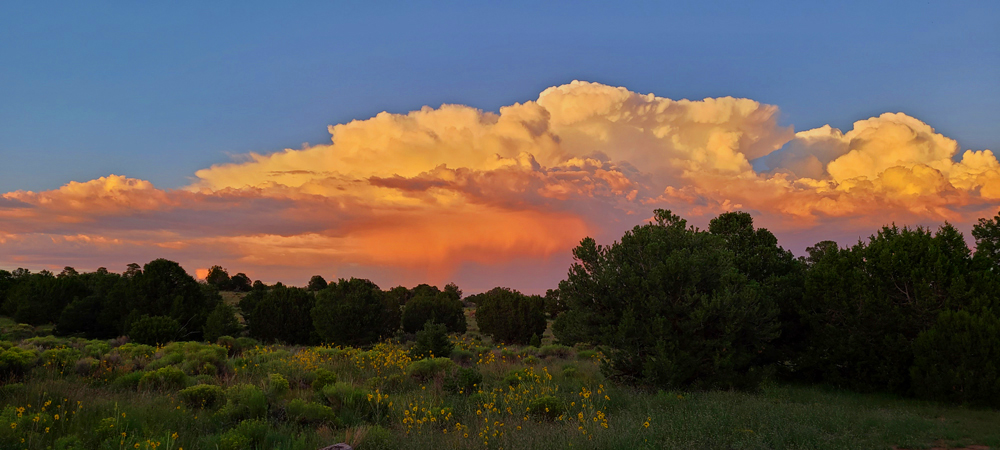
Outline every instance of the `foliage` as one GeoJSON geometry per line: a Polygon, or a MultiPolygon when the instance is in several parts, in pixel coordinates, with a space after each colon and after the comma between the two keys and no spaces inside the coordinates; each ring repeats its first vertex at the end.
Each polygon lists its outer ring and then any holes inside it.
{"type": "Polygon", "coordinates": [[[428,357],[451,355],[454,345],[448,338],[445,325],[429,321],[424,324],[424,328],[421,331],[417,332],[416,341],[410,352],[412,357],[416,359],[428,357]]]}
{"type": "Polygon", "coordinates": [[[129,338],[135,342],[149,345],[164,344],[177,339],[180,333],[180,326],[176,320],[168,316],[151,316],[145,315],[130,324],[129,338]]]}
{"type": "Polygon", "coordinates": [[[237,384],[226,389],[226,397],[227,401],[223,408],[219,410],[218,414],[229,421],[236,421],[248,419],[262,418],[266,416],[268,409],[268,402],[265,393],[258,387],[248,384],[237,384]]]}
{"type": "Polygon", "coordinates": [[[307,286],[307,290],[315,292],[325,289],[328,285],[327,281],[323,277],[319,275],[315,275],[310,278],[307,286]]]}
{"type": "Polygon", "coordinates": [[[528,413],[534,417],[546,420],[553,421],[565,412],[565,405],[560,399],[554,396],[544,396],[533,399],[528,406],[528,413]]]}
{"type": "Polygon", "coordinates": [[[547,324],[545,316],[545,301],[539,296],[528,296],[507,288],[497,287],[485,293],[481,298],[476,309],[476,320],[482,333],[492,336],[495,341],[500,342],[518,344],[528,344],[533,336],[541,335],[545,331],[547,324]]]}
{"type": "Polygon", "coordinates": [[[765,347],[761,355],[761,362],[766,364],[783,363],[793,358],[803,349],[804,329],[799,308],[803,290],[805,265],[790,252],[778,246],[777,238],[765,228],[754,228],[753,218],[747,212],[726,212],[710,221],[708,231],[724,240],[727,249],[733,253],[734,267],[751,281],[757,283],[760,295],[771,300],[777,308],[781,334],[765,347]]]}
{"type": "Polygon", "coordinates": [[[267,386],[267,395],[271,398],[279,398],[285,395],[289,392],[290,386],[287,379],[279,373],[272,373],[268,375],[267,386]]]}
{"type": "Polygon", "coordinates": [[[453,393],[466,394],[470,394],[474,393],[479,385],[483,383],[483,376],[477,369],[461,367],[455,371],[444,379],[443,388],[447,391],[453,393]]]}
{"type": "Polygon", "coordinates": [[[154,371],[145,373],[140,380],[138,386],[140,389],[151,390],[180,390],[187,386],[188,382],[188,376],[181,370],[172,366],[160,368],[154,371]]]}
{"type": "Polygon", "coordinates": [[[312,388],[317,391],[321,391],[327,385],[333,384],[337,382],[337,374],[324,368],[318,368],[315,373],[316,375],[315,380],[311,384],[312,388]]]}
{"type": "Polygon", "coordinates": [[[38,354],[33,350],[24,349],[17,347],[10,347],[0,352],[0,375],[5,377],[10,376],[18,376],[22,375],[29,369],[34,366],[38,358],[38,354]]]}
{"type": "Polygon", "coordinates": [[[353,278],[349,280],[341,279],[335,284],[331,284],[317,294],[316,306],[312,314],[312,322],[321,340],[343,345],[368,345],[392,334],[398,327],[398,321],[393,323],[393,318],[399,316],[393,314],[392,309],[398,307],[387,303],[384,293],[375,284],[368,280],[353,278]]]}
{"type": "Polygon", "coordinates": [[[317,425],[325,423],[335,423],[336,419],[336,415],[331,407],[311,402],[307,402],[300,399],[292,399],[286,407],[286,413],[289,419],[301,424],[317,425]]]}
{"type": "Polygon", "coordinates": [[[813,248],[810,256],[811,264],[805,278],[805,294],[801,304],[801,313],[806,326],[805,345],[795,362],[796,376],[807,381],[821,381],[860,390],[885,390],[905,394],[910,391],[910,369],[913,364],[913,340],[936,323],[938,314],[945,309],[963,309],[977,302],[981,296],[967,278],[972,268],[970,252],[961,234],[950,225],[946,224],[933,234],[925,228],[885,227],[866,241],[844,250],[828,244],[813,248]]]}
{"type": "Polygon", "coordinates": [[[225,402],[226,398],[225,392],[222,387],[215,385],[199,384],[180,390],[178,393],[179,398],[190,408],[214,409],[220,407],[225,402]]]}
{"type": "Polygon", "coordinates": [[[584,341],[608,347],[607,375],[623,380],[673,388],[753,388],[760,382],[761,369],[758,356],[778,334],[777,309],[769,299],[761,296],[757,285],[738,270],[723,238],[687,227],[686,222],[668,211],[656,210],[655,223],[636,227],[611,246],[598,246],[592,238],[585,238],[573,252],[575,260],[567,279],[560,283],[560,295],[566,298],[569,310],[557,319],[554,331],[562,342],[584,341]]]}
{"type": "Polygon", "coordinates": [[[218,290],[222,291],[231,290],[231,280],[227,270],[217,265],[210,268],[205,278],[206,283],[215,286],[218,290]]]}
{"type": "Polygon", "coordinates": [[[927,398],[1000,408],[1000,319],[987,309],[977,313],[946,310],[939,315],[935,325],[918,336],[913,344],[915,359],[911,372],[916,393],[927,398]]]}
{"type": "Polygon", "coordinates": [[[404,306],[402,314],[402,326],[404,331],[408,333],[415,333],[423,328],[424,324],[429,321],[445,325],[450,332],[464,333],[468,329],[462,303],[455,295],[444,292],[431,293],[432,289],[418,287],[414,289],[415,294],[404,306]]]}
{"type": "Polygon", "coordinates": [[[448,358],[426,358],[412,362],[407,368],[407,373],[416,378],[424,380],[436,377],[436,376],[445,374],[455,366],[454,362],[448,358]]]}
{"type": "Polygon", "coordinates": [[[206,341],[213,342],[224,336],[232,336],[237,335],[243,330],[237,318],[235,308],[224,303],[219,303],[208,317],[204,329],[203,336],[206,341]]]}
{"type": "Polygon", "coordinates": [[[315,299],[312,293],[304,289],[276,286],[266,291],[256,290],[250,293],[240,302],[239,306],[247,322],[250,337],[269,343],[278,341],[290,344],[309,344],[316,341],[311,313],[315,304],[315,299]]]}

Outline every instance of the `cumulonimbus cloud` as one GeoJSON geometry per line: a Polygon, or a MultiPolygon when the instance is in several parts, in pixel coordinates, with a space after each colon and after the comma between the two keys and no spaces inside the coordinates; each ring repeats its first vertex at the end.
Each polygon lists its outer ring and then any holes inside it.
{"type": "MultiPolygon", "coordinates": [[[[778,107],[732,97],[677,101],[595,83],[576,82],[543,90],[537,100],[503,107],[498,114],[456,104],[399,114],[382,113],[372,118],[331,126],[332,143],[267,154],[250,153],[235,161],[197,171],[191,185],[175,190],[158,189],[146,181],[113,175],[40,193],[17,191],[0,195],[0,266],[77,264],[91,266],[169,255],[195,267],[218,263],[265,278],[296,269],[303,280],[313,273],[339,274],[411,272],[440,281],[469,263],[481,268],[527,261],[552,261],[542,281],[551,284],[564,272],[570,249],[587,234],[608,242],[651,215],[653,208],[667,208],[700,222],[727,210],[745,209],[779,234],[847,227],[863,235],[889,221],[917,223],[947,220],[965,224],[1000,206],[1000,164],[990,150],[960,152],[957,142],[917,119],[898,112],[858,121],[847,132],[828,126],[797,132],[778,124],[778,107]]],[[[496,283],[537,289],[513,278],[496,283]]]]}

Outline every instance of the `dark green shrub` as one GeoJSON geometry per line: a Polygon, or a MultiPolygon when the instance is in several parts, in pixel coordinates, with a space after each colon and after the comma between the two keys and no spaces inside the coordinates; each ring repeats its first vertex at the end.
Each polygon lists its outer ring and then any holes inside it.
{"type": "Polygon", "coordinates": [[[568,358],[572,353],[572,349],[566,346],[557,344],[550,345],[547,345],[539,348],[538,356],[545,358],[568,358]]]}
{"type": "Polygon", "coordinates": [[[417,295],[405,304],[402,314],[402,326],[404,331],[408,333],[416,333],[423,328],[425,323],[429,321],[445,325],[449,332],[463,333],[468,329],[462,302],[454,296],[446,292],[439,292],[435,294],[426,291],[423,295],[417,295]]]}
{"type": "Polygon", "coordinates": [[[454,367],[455,363],[450,358],[428,358],[414,361],[407,367],[407,373],[414,377],[422,380],[426,380],[445,373],[454,367]]]}
{"type": "Polygon", "coordinates": [[[146,359],[150,358],[154,355],[156,351],[155,347],[149,345],[132,343],[126,343],[116,348],[117,353],[123,357],[129,359],[141,358],[146,359]]]}
{"type": "Polygon", "coordinates": [[[565,406],[562,400],[553,396],[543,396],[530,400],[528,407],[528,411],[531,416],[537,419],[552,421],[556,419],[565,412],[565,406]]]}
{"type": "Polygon", "coordinates": [[[533,355],[528,355],[530,356],[525,357],[522,359],[522,363],[528,366],[533,366],[537,365],[540,361],[539,358],[533,355]]]}
{"type": "Polygon", "coordinates": [[[818,381],[862,391],[889,391],[904,394],[912,391],[910,370],[914,363],[913,341],[923,332],[934,326],[940,311],[964,309],[974,302],[976,295],[970,252],[960,232],[947,224],[932,234],[929,229],[885,227],[866,242],[860,242],[852,248],[840,249],[834,243],[821,243],[809,248],[811,264],[805,276],[805,294],[801,306],[801,312],[806,328],[804,341],[806,345],[794,362],[795,376],[806,381],[818,381]]]}
{"type": "Polygon", "coordinates": [[[256,448],[261,448],[265,443],[269,429],[269,425],[266,420],[253,419],[251,420],[243,420],[234,428],[225,432],[221,437],[218,445],[220,450],[242,450],[256,448]]]}
{"type": "Polygon", "coordinates": [[[97,359],[90,357],[84,357],[76,362],[74,365],[74,371],[80,376],[86,377],[94,374],[94,373],[100,365],[100,363],[97,359]]]}
{"type": "Polygon", "coordinates": [[[226,405],[217,413],[229,421],[233,421],[266,417],[268,409],[268,402],[265,393],[259,388],[255,386],[247,384],[240,384],[229,387],[226,391],[226,405]]]}
{"type": "Polygon", "coordinates": [[[760,384],[763,364],[758,356],[779,333],[778,311],[771,300],[759,294],[758,287],[734,266],[733,255],[721,237],[687,227],[686,221],[668,211],[656,210],[654,223],[635,227],[611,246],[599,246],[592,238],[585,238],[573,252],[575,260],[567,278],[559,284],[560,297],[565,298],[569,309],[557,318],[552,331],[562,343],[587,342],[608,347],[608,363],[603,368],[606,376],[626,382],[666,387],[703,389],[754,388],[760,384]]]}
{"type": "Polygon", "coordinates": [[[465,350],[458,348],[454,348],[451,353],[451,359],[457,363],[463,365],[471,364],[475,355],[471,351],[465,350]]]}
{"type": "Polygon", "coordinates": [[[577,360],[592,360],[598,357],[597,351],[593,350],[584,350],[577,352],[577,360]]]}
{"type": "Polygon", "coordinates": [[[0,372],[4,377],[13,376],[20,376],[33,367],[38,359],[38,354],[33,350],[28,350],[17,347],[11,347],[0,352],[0,372]]]}
{"type": "Polygon", "coordinates": [[[454,393],[464,394],[468,395],[478,390],[478,386],[482,384],[483,378],[482,374],[474,368],[468,368],[460,367],[455,371],[444,379],[443,387],[446,391],[454,393]]]}
{"type": "Polygon", "coordinates": [[[107,354],[111,351],[111,347],[109,343],[102,341],[92,341],[84,346],[84,354],[96,358],[100,358],[107,354]]]}
{"type": "Polygon", "coordinates": [[[119,390],[136,390],[139,386],[140,382],[146,374],[146,372],[138,371],[134,372],[130,372],[119,376],[114,379],[111,384],[114,389],[119,390]]]}
{"type": "Polygon", "coordinates": [[[203,336],[205,341],[214,342],[223,336],[232,336],[237,335],[241,332],[242,327],[237,318],[235,308],[224,303],[219,303],[207,318],[205,324],[203,336]]]}
{"type": "Polygon", "coordinates": [[[267,396],[271,398],[279,398],[288,393],[290,388],[288,380],[280,374],[276,373],[272,373],[268,375],[267,390],[267,396]]]}
{"type": "Polygon", "coordinates": [[[200,384],[180,390],[178,393],[179,398],[190,408],[195,408],[214,409],[223,405],[226,399],[226,394],[222,387],[216,385],[200,384]]]}
{"type": "Polygon", "coordinates": [[[325,342],[347,345],[367,345],[394,334],[399,327],[398,304],[388,298],[375,283],[368,280],[353,278],[349,280],[340,279],[336,284],[331,284],[316,294],[316,306],[312,314],[314,326],[320,338],[325,342]]]}
{"type": "Polygon", "coordinates": [[[301,400],[302,399],[293,399],[288,404],[286,408],[287,417],[291,420],[301,424],[315,425],[324,424],[336,424],[336,415],[331,407],[327,406],[301,400]]]}
{"type": "Polygon", "coordinates": [[[448,339],[447,332],[447,328],[442,324],[434,323],[429,321],[424,324],[424,328],[416,334],[416,341],[410,352],[411,356],[415,359],[439,356],[450,356],[455,345],[448,339]]]}
{"type": "Polygon", "coordinates": [[[283,286],[277,286],[266,291],[252,291],[240,303],[240,308],[247,323],[250,337],[266,342],[281,342],[300,345],[316,342],[312,315],[315,299],[313,293],[301,288],[290,288],[283,286]]]}
{"type": "Polygon", "coordinates": [[[87,449],[87,448],[83,441],[79,438],[75,436],[64,436],[55,440],[53,447],[54,450],[83,450],[87,449]]]}
{"type": "Polygon", "coordinates": [[[947,310],[940,314],[935,325],[917,337],[913,344],[915,360],[911,371],[915,393],[928,398],[952,402],[959,402],[979,406],[1000,407],[1000,320],[988,309],[977,314],[961,311],[955,312],[947,310]]]}
{"type": "Polygon", "coordinates": [[[357,411],[367,403],[367,392],[344,382],[339,382],[327,385],[322,390],[322,396],[332,408],[336,412],[340,413],[343,409],[357,411]]]}
{"type": "Polygon", "coordinates": [[[183,371],[175,367],[169,366],[145,373],[139,382],[138,387],[145,390],[177,390],[182,389],[188,385],[188,377],[183,371]]]}
{"type": "Polygon", "coordinates": [[[141,344],[153,345],[169,343],[177,338],[180,332],[180,325],[176,320],[168,316],[143,316],[131,324],[128,335],[131,340],[141,344]]]}
{"type": "Polygon", "coordinates": [[[81,355],[79,351],[73,348],[63,347],[61,348],[53,348],[42,352],[40,356],[40,361],[43,366],[62,372],[74,364],[81,355]]]}
{"type": "Polygon", "coordinates": [[[507,288],[497,287],[485,293],[479,301],[475,314],[477,323],[482,333],[492,336],[495,341],[514,344],[529,344],[533,337],[539,342],[538,336],[544,333],[547,324],[545,316],[545,309],[544,300],[539,296],[528,296],[507,288]]]}
{"type": "Polygon", "coordinates": [[[317,391],[321,391],[326,386],[337,382],[337,375],[333,372],[323,368],[318,368],[315,372],[316,376],[315,380],[311,383],[312,388],[317,391]]]}
{"type": "Polygon", "coordinates": [[[522,369],[518,370],[512,370],[506,374],[503,380],[504,383],[510,386],[515,387],[519,386],[522,382],[538,382],[541,378],[530,369],[522,369]]]}

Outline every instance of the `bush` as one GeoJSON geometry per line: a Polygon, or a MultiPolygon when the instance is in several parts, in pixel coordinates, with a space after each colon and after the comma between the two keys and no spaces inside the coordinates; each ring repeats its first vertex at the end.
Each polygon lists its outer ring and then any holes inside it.
{"type": "Polygon", "coordinates": [[[323,368],[318,368],[315,372],[316,376],[314,380],[311,385],[313,389],[317,391],[321,391],[326,386],[337,382],[337,375],[333,372],[323,368]]]}
{"type": "Polygon", "coordinates": [[[915,392],[924,397],[939,400],[964,403],[979,406],[1000,407],[1000,319],[987,309],[975,315],[965,311],[944,311],[939,315],[936,325],[918,336],[913,345],[915,360],[911,373],[915,392]]]}
{"type": "Polygon", "coordinates": [[[276,373],[272,373],[268,375],[267,390],[267,396],[271,398],[279,398],[288,393],[290,388],[288,380],[280,374],[276,373]]]}
{"type": "Polygon", "coordinates": [[[448,376],[444,380],[443,387],[446,391],[454,393],[464,394],[468,395],[476,391],[478,386],[482,384],[483,378],[482,374],[474,368],[458,368],[455,372],[448,376]]]}
{"type": "Polygon", "coordinates": [[[923,228],[884,227],[878,233],[848,249],[840,249],[833,243],[821,243],[809,248],[811,265],[805,276],[805,293],[801,308],[803,323],[807,324],[804,340],[807,344],[795,362],[796,376],[804,381],[821,382],[862,391],[890,391],[901,394],[912,392],[911,369],[914,363],[913,343],[917,336],[935,326],[938,314],[947,309],[966,309],[978,294],[972,274],[970,251],[960,233],[948,224],[935,233],[923,228]]]}
{"type": "Polygon", "coordinates": [[[266,342],[274,342],[279,341],[289,344],[305,345],[315,342],[314,324],[311,313],[315,304],[315,296],[305,289],[277,286],[266,291],[252,291],[240,303],[240,308],[247,323],[250,337],[266,342]]]}
{"type": "Polygon", "coordinates": [[[154,345],[169,343],[177,338],[180,332],[180,325],[176,320],[168,316],[145,316],[145,315],[132,323],[129,329],[128,335],[131,340],[141,344],[154,345]]]}
{"type": "Polygon", "coordinates": [[[137,371],[135,372],[130,372],[117,377],[112,382],[112,387],[117,390],[136,390],[138,387],[140,382],[146,374],[147,372],[137,371]]]}
{"type": "Polygon", "coordinates": [[[203,336],[206,341],[211,342],[217,341],[220,337],[238,335],[243,328],[236,317],[236,312],[235,308],[224,303],[219,303],[208,317],[205,324],[203,336]]]}
{"type": "Polygon", "coordinates": [[[339,382],[325,386],[322,390],[322,396],[332,408],[336,412],[340,412],[344,409],[358,411],[367,401],[367,395],[365,391],[344,382],[339,382]]]}
{"type": "Polygon", "coordinates": [[[65,347],[60,348],[55,348],[47,350],[41,353],[40,358],[41,363],[45,366],[62,372],[69,367],[80,357],[80,352],[76,349],[65,347]]]}
{"type": "Polygon", "coordinates": [[[407,371],[411,376],[422,380],[426,380],[447,372],[455,366],[454,362],[448,358],[430,358],[414,361],[408,366],[407,371]]]}
{"type": "Polygon", "coordinates": [[[568,310],[557,318],[553,330],[559,340],[564,343],[587,342],[608,347],[608,363],[603,368],[606,376],[626,382],[685,389],[737,388],[750,389],[759,386],[762,363],[758,356],[779,333],[778,311],[771,300],[759,294],[758,287],[734,266],[733,255],[721,237],[687,227],[686,221],[666,211],[656,210],[654,223],[635,227],[611,246],[599,246],[592,238],[585,238],[573,252],[575,261],[566,280],[559,283],[559,296],[567,301],[568,310]]]}
{"type": "Polygon", "coordinates": [[[331,424],[335,424],[336,416],[332,408],[312,402],[306,402],[300,399],[293,399],[288,404],[286,408],[286,413],[289,419],[301,424],[316,425],[326,423],[331,424]]]}
{"type": "Polygon", "coordinates": [[[531,369],[521,369],[519,370],[513,370],[507,373],[503,379],[504,383],[512,387],[517,387],[523,382],[527,381],[536,382],[540,380],[540,377],[531,369]]]}
{"type": "Polygon", "coordinates": [[[33,350],[28,350],[17,347],[11,347],[0,352],[0,374],[7,376],[21,376],[28,370],[34,366],[38,358],[37,353],[33,350]]]}
{"type": "Polygon", "coordinates": [[[454,348],[451,353],[451,359],[457,363],[464,365],[469,364],[472,362],[475,355],[470,351],[458,348],[454,348]]]}
{"type": "Polygon", "coordinates": [[[122,356],[129,359],[141,358],[145,358],[147,359],[151,357],[155,354],[156,350],[155,348],[149,345],[130,343],[126,343],[116,348],[116,351],[122,356]]]}
{"type": "Polygon", "coordinates": [[[226,399],[226,394],[222,387],[216,385],[200,384],[183,389],[178,392],[179,397],[188,407],[193,408],[215,409],[223,405],[226,399]]]}
{"type": "Polygon", "coordinates": [[[557,344],[553,344],[544,346],[539,349],[538,356],[545,358],[565,358],[569,357],[572,353],[572,349],[566,346],[557,344]]]}
{"type": "Polygon", "coordinates": [[[222,435],[219,444],[219,450],[241,450],[253,448],[260,448],[265,442],[269,429],[269,424],[264,420],[243,420],[235,427],[222,435]]]}
{"type": "Polygon", "coordinates": [[[528,407],[530,415],[536,418],[551,421],[555,420],[565,412],[565,406],[562,400],[553,396],[541,396],[530,401],[528,407]]]}
{"type": "Polygon", "coordinates": [[[402,315],[402,326],[404,331],[408,333],[416,333],[423,328],[426,322],[430,321],[444,325],[449,332],[463,333],[468,329],[462,302],[453,295],[446,292],[440,292],[433,294],[428,292],[417,296],[408,301],[404,307],[402,315]]]}
{"type": "Polygon", "coordinates": [[[544,300],[539,296],[528,296],[507,288],[497,287],[485,293],[479,301],[476,311],[476,320],[482,333],[492,336],[495,341],[516,344],[529,344],[533,337],[539,342],[538,336],[544,333],[547,324],[545,316],[545,307],[544,300]]]}
{"type": "Polygon", "coordinates": [[[227,401],[224,407],[219,411],[218,415],[232,421],[266,417],[268,409],[268,403],[265,393],[259,388],[255,386],[247,384],[240,384],[229,387],[226,392],[226,397],[227,401]]]}
{"type": "Polygon", "coordinates": [[[100,364],[100,363],[97,359],[90,357],[84,357],[76,362],[74,365],[74,371],[80,376],[86,377],[92,375],[96,371],[100,364]]]}
{"type": "Polygon", "coordinates": [[[325,342],[354,346],[371,344],[385,337],[391,336],[399,327],[398,304],[388,299],[387,295],[380,290],[378,286],[369,280],[353,278],[349,280],[340,279],[336,284],[331,284],[317,293],[316,306],[312,313],[313,323],[320,338],[325,342]]]}
{"type": "Polygon", "coordinates": [[[416,341],[410,352],[411,356],[415,359],[439,356],[450,356],[455,345],[448,339],[447,332],[447,328],[442,324],[434,323],[429,321],[424,324],[424,328],[416,334],[416,341]]]}
{"type": "Polygon", "coordinates": [[[142,377],[138,384],[140,389],[151,390],[171,390],[182,389],[188,385],[188,377],[183,371],[176,367],[168,366],[150,372],[146,372],[142,377]]]}

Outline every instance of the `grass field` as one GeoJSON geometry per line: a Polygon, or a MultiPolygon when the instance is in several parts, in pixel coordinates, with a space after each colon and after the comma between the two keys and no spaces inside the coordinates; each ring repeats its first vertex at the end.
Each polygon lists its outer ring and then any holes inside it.
{"type": "Polygon", "coordinates": [[[239,449],[316,449],[338,442],[351,442],[361,449],[505,448],[510,449],[663,449],[829,449],[962,447],[975,444],[1000,448],[1000,412],[969,409],[884,395],[866,395],[808,386],[768,384],[759,392],[660,392],[613,385],[600,375],[597,351],[544,344],[541,348],[497,346],[477,338],[474,328],[465,335],[452,337],[458,349],[451,359],[412,361],[403,345],[387,342],[367,350],[348,348],[261,346],[247,339],[225,340],[221,344],[175,343],[156,348],[113,341],[90,341],[47,336],[1,342],[0,364],[10,373],[18,371],[17,358],[31,353],[23,374],[10,377],[0,389],[0,449],[239,449]],[[483,376],[462,379],[460,367],[483,376]]]}

